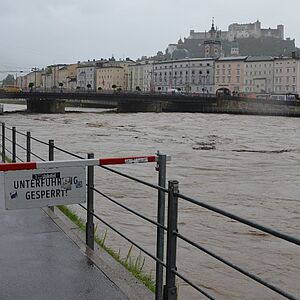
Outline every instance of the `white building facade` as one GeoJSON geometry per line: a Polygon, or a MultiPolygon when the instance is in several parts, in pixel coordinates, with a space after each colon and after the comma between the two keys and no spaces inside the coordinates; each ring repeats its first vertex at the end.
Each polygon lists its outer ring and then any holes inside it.
{"type": "Polygon", "coordinates": [[[300,58],[287,58],[283,57],[281,58],[275,58],[274,63],[274,93],[280,94],[281,93],[295,93],[300,95],[300,58]]]}
{"type": "Polygon", "coordinates": [[[77,89],[88,89],[95,90],[96,86],[96,79],[95,81],[96,73],[96,68],[95,64],[83,63],[84,64],[79,64],[77,68],[77,89]]]}
{"type": "Polygon", "coordinates": [[[128,83],[128,90],[131,91],[138,91],[149,92],[154,91],[154,84],[153,80],[154,76],[153,72],[154,70],[154,66],[153,61],[149,61],[148,60],[144,61],[138,62],[132,65],[128,66],[128,77],[127,75],[128,83]]]}
{"type": "Polygon", "coordinates": [[[201,93],[210,94],[214,93],[214,64],[215,60],[211,58],[192,58],[190,59],[174,60],[158,62],[154,63],[153,70],[154,78],[153,76],[154,90],[160,92],[166,92],[171,89],[176,89],[186,93],[201,93]]]}
{"type": "Polygon", "coordinates": [[[274,58],[269,56],[270,57],[265,57],[247,57],[244,63],[245,63],[244,92],[249,93],[274,93],[274,58]]]}

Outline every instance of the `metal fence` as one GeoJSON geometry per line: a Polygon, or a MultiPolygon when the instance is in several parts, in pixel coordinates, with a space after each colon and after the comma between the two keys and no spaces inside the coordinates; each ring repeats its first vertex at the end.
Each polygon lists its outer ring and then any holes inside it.
{"type": "MultiPolygon", "coordinates": [[[[152,220],[141,213],[119,202],[102,192],[94,186],[94,167],[89,166],[87,172],[88,176],[87,187],[87,205],[78,204],[86,211],[86,244],[92,249],[94,249],[94,218],[104,224],[140,250],[156,262],[156,281],[155,300],[175,300],[178,296],[178,292],[176,284],[176,276],[209,299],[217,299],[201,287],[182,274],[177,268],[177,241],[181,240],[198,250],[203,252],[249,278],[287,299],[300,299],[300,298],[272,284],[252,273],[225,259],[201,245],[192,240],[178,231],[178,201],[186,201],[194,205],[205,209],[268,234],[295,245],[300,246],[300,239],[280,232],[271,228],[258,224],[219,208],[180,193],[178,181],[168,181],[168,187],[166,187],[166,168],[167,156],[158,153],[156,157],[158,174],[158,184],[156,185],[103,165],[99,166],[110,172],[126,178],[132,181],[149,187],[158,192],[157,213],[156,220],[152,220]],[[155,254],[149,252],[130,238],[124,234],[94,212],[94,193],[98,194],[115,204],[153,225],[157,227],[156,250],[155,254]],[[164,250],[164,244],[165,232],[167,237],[166,246],[164,250]],[[165,226],[165,213],[167,207],[167,218],[165,226]],[[164,202],[167,194],[167,206],[164,202]]],[[[2,123],[1,138],[1,146],[2,160],[4,163],[9,155],[11,162],[24,161],[31,161],[32,157],[43,161],[47,160],[51,161],[54,160],[54,152],[58,151],[79,159],[85,159],[85,157],[80,156],[55,145],[53,139],[46,142],[33,137],[29,131],[25,133],[17,131],[15,127],[11,128],[2,123]],[[44,158],[32,151],[32,141],[42,144],[47,147],[48,152],[47,159],[44,158]],[[23,136],[26,140],[25,146],[17,143],[17,135],[23,136]],[[21,149],[26,153],[26,157],[22,158],[17,155],[17,148],[21,149]]],[[[93,158],[94,156],[91,152],[87,158],[93,158]]]]}

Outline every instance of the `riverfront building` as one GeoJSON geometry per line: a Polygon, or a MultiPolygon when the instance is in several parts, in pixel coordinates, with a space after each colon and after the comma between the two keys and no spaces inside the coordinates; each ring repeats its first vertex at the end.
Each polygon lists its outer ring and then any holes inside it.
{"type": "Polygon", "coordinates": [[[259,57],[247,57],[244,63],[245,64],[244,73],[245,71],[244,82],[244,92],[249,93],[270,93],[274,92],[274,58],[270,56],[268,57],[263,56],[259,57]]]}
{"type": "Polygon", "coordinates": [[[138,91],[149,92],[154,91],[154,87],[153,76],[154,66],[153,61],[152,61],[144,60],[146,61],[141,61],[134,64],[128,66],[128,90],[131,91],[138,91]]]}
{"type": "Polygon", "coordinates": [[[71,65],[67,65],[59,69],[58,73],[58,77],[59,87],[62,89],[72,90],[76,89],[77,75],[77,64],[69,64],[71,65]],[[62,87],[61,85],[62,83],[62,87]]]}
{"type": "Polygon", "coordinates": [[[300,59],[295,57],[291,58],[283,57],[275,58],[274,63],[274,93],[296,93],[300,95],[300,59]]]}
{"type": "Polygon", "coordinates": [[[231,93],[235,93],[244,92],[244,83],[245,61],[248,56],[238,56],[234,57],[223,57],[216,60],[215,65],[215,80],[214,93],[219,89],[228,89],[231,93]]]}
{"type": "Polygon", "coordinates": [[[60,81],[59,75],[59,71],[66,66],[68,65],[64,64],[55,64],[57,65],[52,65],[48,66],[43,70],[42,75],[42,82],[41,89],[46,90],[58,89],[60,81]]]}
{"type": "Polygon", "coordinates": [[[154,70],[154,90],[159,91],[166,92],[171,89],[175,89],[179,90],[183,92],[192,93],[214,93],[214,64],[215,60],[212,58],[196,58],[194,59],[190,59],[174,60],[158,62],[154,63],[153,72],[154,70]]]}
{"type": "Polygon", "coordinates": [[[127,57],[126,60],[122,60],[116,61],[113,57],[106,62],[102,65],[96,68],[96,90],[104,90],[111,91],[117,89],[124,91],[128,91],[128,86],[129,66],[135,63],[127,57]]]}
{"type": "Polygon", "coordinates": [[[96,70],[96,62],[94,61],[89,61],[87,62],[81,62],[83,63],[78,62],[77,71],[77,89],[84,89],[82,90],[88,89],[95,90],[96,86],[95,78],[96,70]]]}
{"type": "Polygon", "coordinates": [[[19,86],[24,90],[29,89],[29,85],[32,83],[37,89],[40,89],[42,86],[42,71],[38,70],[34,71],[33,71],[22,77],[19,77],[19,86]]]}

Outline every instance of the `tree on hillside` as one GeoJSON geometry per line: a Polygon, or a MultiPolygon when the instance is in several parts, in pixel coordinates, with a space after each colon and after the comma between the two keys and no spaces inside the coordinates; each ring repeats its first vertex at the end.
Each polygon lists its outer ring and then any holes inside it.
{"type": "Polygon", "coordinates": [[[4,79],[3,79],[2,83],[3,81],[3,85],[14,85],[15,83],[15,79],[13,75],[12,74],[8,74],[6,78],[4,79]]]}

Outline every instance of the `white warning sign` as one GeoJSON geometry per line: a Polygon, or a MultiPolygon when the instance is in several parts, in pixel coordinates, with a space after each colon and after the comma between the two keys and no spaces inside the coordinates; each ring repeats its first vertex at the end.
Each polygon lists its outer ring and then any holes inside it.
{"type": "Polygon", "coordinates": [[[65,167],[63,168],[54,168],[33,170],[11,171],[3,172],[4,186],[5,209],[17,209],[50,206],[81,203],[85,202],[86,196],[86,174],[85,167],[65,167]]]}

